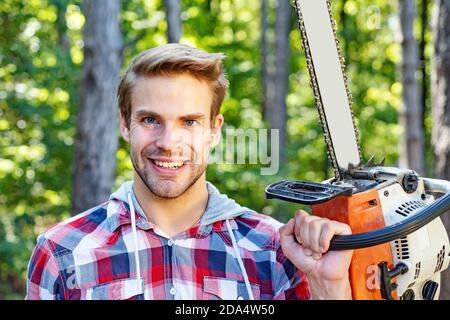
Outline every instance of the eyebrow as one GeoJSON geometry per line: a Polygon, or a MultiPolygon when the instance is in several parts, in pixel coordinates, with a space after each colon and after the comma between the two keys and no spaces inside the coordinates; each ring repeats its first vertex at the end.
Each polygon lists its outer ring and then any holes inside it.
{"type": "MultiPolygon", "coordinates": [[[[163,118],[162,117],[162,116],[155,112],[146,110],[137,110],[135,114],[135,115],[137,118],[146,117],[153,117],[157,119],[163,118]]],[[[205,118],[206,117],[205,114],[201,113],[191,113],[193,114],[188,114],[180,116],[179,119],[184,120],[189,119],[200,120],[205,118]]]]}
{"type": "Polygon", "coordinates": [[[205,115],[202,113],[192,113],[194,114],[189,114],[181,116],[180,119],[184,120],[189,119],[200,120],[205,118],[205,115]]]}
{"type": "Polygon", "coordinates": [[[138,118],[145,117],[143,116],[149,117],[160,118],[162,117],[158,114],[154,112],[146,110],[138,110],[135,112],[135,116],[138,118]]]}

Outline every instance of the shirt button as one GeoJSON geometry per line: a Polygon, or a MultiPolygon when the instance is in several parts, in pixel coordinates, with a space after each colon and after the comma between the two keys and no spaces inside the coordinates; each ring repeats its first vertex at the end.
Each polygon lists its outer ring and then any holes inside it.
{"type": "Polygon", "coordinates": [[[169,239],[167,244],[170,246],[172,246],[174,242],[172,239],[169,239]]]}
{"type": "Polygon", "coordinates": [[[240,296],[236,299],[240,300],[244,300],[245,299],[241,296],[240,296]]]}
{"type": "Polygon", "coordinates": [[[176,290],[173,286],[170,290],[170,294],[173,295],[175,295],[176,291],[176,290]]]}

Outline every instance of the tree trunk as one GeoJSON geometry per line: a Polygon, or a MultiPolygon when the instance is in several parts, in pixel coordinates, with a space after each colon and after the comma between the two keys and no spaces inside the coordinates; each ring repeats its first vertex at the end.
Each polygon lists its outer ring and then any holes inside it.
{"type": "Polygon", "coordinates": [[[419,59],[418,44],[414,37],[414,20],[416,11],[415,4],[415,0],[400,0],[400,16],[402,36],[401,47],[402,45],[402,79],[403,91],[402,95],[403,101],[402,109],[400,115],[400,119],[404,132],[401,143],[400,166],[404,168],[409,168],[414,170],[421,174],[425,174],[424,159],[424,145],[423,141],[421,96],[420,88],[415,77],[416,73],[419,69],[419,59]]]}
{"type": "Polygon", "coordinates": [[[180,39],[182,31],[181,30],[180,7],[179,0],[164,0],[164,3],[166,11],[167,30],[168,42],[171,43],[178,43],[180,39]]]}
{"type": "Polygon", "coordinates": [[[115,178],[116,154],[118,138],[117,134],[118,114],[116,99],[116,94],[122,58],[121,54],[122,44],[122,38],[119,19],[120,9],[120,0],[85,0],[83,6],[83,10],[85,17],[85,25],[83,30],[84,42],[84,61],[82,71],[79,112],[77,122],[77,131],[75,141],[73,177],[73,185],[72,212],[76,214],[108,199],[115,178]]]}
{"type": "MultiPolygon", "coordinates": [[[[429,27],[428,12],[428,0],[421,0],[421,28],[420,51],[420,63],[422,78],[421,86],[422,100],[421,104],[422,108],[421,117],[422,129],[425,133],[425,120],[429,111],[428,102],[427,104],[429,94],[428,90],[429,86],[428,72],[427,67],[428,63],[426,53],[426,47],[427,43],[426,34],[429,27]]],[[[426,148],[424,149],[428,150],[428,146],[425,141],[426,148]]]]}
{"type": "MultiPolygon", "coordinates": [[[[432,117],[433,121],[432,138],[432,143],[434,158],[434,177],[447,180],[450,180],[450,22],[450,0],[436,0],[435,5],[433,19],[433,39],[435,54],[432,64],[432,96],[433,100],[432,117]]],[[[446,270],[443,274],[441,281],[441,299],[450,299],[450,270],[446,270]]],[[[450,233],[450,213],[448,212],[440,217],[446,226],[448,232],[450,233]]]]}
{"type": "Polygon", "coordinates": [[[287,122],[286,99],[288,88],[288,67],[289,53],[290,9],[289,1],[282,0],[278,0],[276,24],[275,28],[276,36],[276,57],[275,62],[276,66],[274,78],[274,84],[275,88],[274,97],[274,103],[268,105],[266,116],[271,128],[272,129],[279,129],[279,138],[280,164],[284,163],[286,160],[286,126],[287,122]]]}
{"type": "Polygon", "coordinates": [[[273,110],[274,96],[274,91],[273,66],[273,62],[271,58],[270,50],[270,46],[268,38],[269,27],[268,16],[268,0],[261,0],[261,50],[262,86],[263,87],[262,98],[263,118],[267,120],[269,111],[273,110]]]}

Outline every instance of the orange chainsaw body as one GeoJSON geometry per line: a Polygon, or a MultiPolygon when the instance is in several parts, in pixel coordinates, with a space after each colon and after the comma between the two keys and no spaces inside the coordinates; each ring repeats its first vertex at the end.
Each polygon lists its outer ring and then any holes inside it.
{"type": "MultiPolygon", "coordinates": [[[[373,189],[367,191],[358,193],[351,196],[340,196],[320,204],[312,205],[312,213],[317,216],[326,218],[348,224],[351,228],[353,234],[376,230],[385,226],[385,223],[381,206],[377,191],[373,189]]],[[[389,242],[377,246],[354,250],[349,273],[352,290],[353,299],[358,300],[378,300],[383,299],[381,293],[379,282],[379,271],[378,264],[383,261],[387,261],[389,269],[393,267],[392,254],[389,242]]],[[[392,293],[393,298],[398,299],[395,290],[392,293]]]]}

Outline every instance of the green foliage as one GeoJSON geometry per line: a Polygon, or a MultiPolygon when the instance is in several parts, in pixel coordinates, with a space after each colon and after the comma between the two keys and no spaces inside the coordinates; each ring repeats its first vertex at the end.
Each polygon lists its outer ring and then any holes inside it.
{"type": "MultiPolygon", "coordinates": [[[[8,0],[0,2],[0,37],[2,44],[0,51],[0,133],[0,226],[0,283],[5,284],[11,283],[11,279],[17,278],[23,281],[10,290],[4,285],[0,287],[0,297],[11,297],[11,290],[23,292],[27,261],[35,242],[35,237],[50,225],[69,215],[70,195],[70,169],[79,76],[79,62],[75,63],[71,55],[76,49],[66,52],[58,45],[57,12],[56,2],[40,0],[28,1],[8,0]]],[[[73,24],[68,28],[74,42],[81,40],[80,27],[73,24]]],[[[76,1],[67,9],[67,17],[71,19],[77,14],[72,10],[76,8],[76,1]]]]}
{"type": "MultiPolygon", "coordinates": [[[[84,21],[80,8],[80,1],[50,0],[2,0],[0,6],[0,139],[0,298],[22,298],[26,276],[26,266],[37,235],[53,224],[70,215],[72,147],[74,140],[80,73],[83,56],[82,28],[84,21]],[[70,37],[70,48],[65,48],[60,42],[60,36],[65,33],[70,37]],[[66,24],[57,18],[59,9],[64,13],[66,24]]],[[[364,157],[375,155],[377,159],[386,156],[388,164],[395,165],[398,157],[398,147],[401,130],[398,124],[398,112],[401,96],[401,86],[396,66],[400,57],[400,48],[395,38],[398,22],[397,4],[384,0],[346,0],[331,1],[344,56],[348,59],[347,67],[364,157]]],[[[261,112],[260,1],[232,0],[182,0],[183,35],[181,42],[213,52],[225,52],[225,67],[231,84],[229,94],[222,108],[227,128],[266,128],[261,112]]],[[[299,206],[265,199],[264,189],[267,184],[286,178],[320,181],[330,177],[332,172],[328,162],[302,49],[300,35],[293,18],[290,44],[288,110],[288,159],[276,176],[261,176],[259,165],[234,165],[214,164],[208,168],[207,179],[244,206],[272,215],[285,223],[299,206]]],[[[166,23],[162,1],[122,0],[122,26],[124,42],[132,44],[124,51],[124,70],[132,57],[140,51],[166,42],[166,23]]],[[[117,155],[118,162],[116,186],[132,177],[127,144],[121,139],[117,155]]],[[[276,1],[269,1],[270,10],[269,23],[274,26],[276,1]]],[[[276,35],[272,30],[268,38],[273,40],[276,35]]],[[[428,124],[427,135],[431,129],[428,124]]]]}

